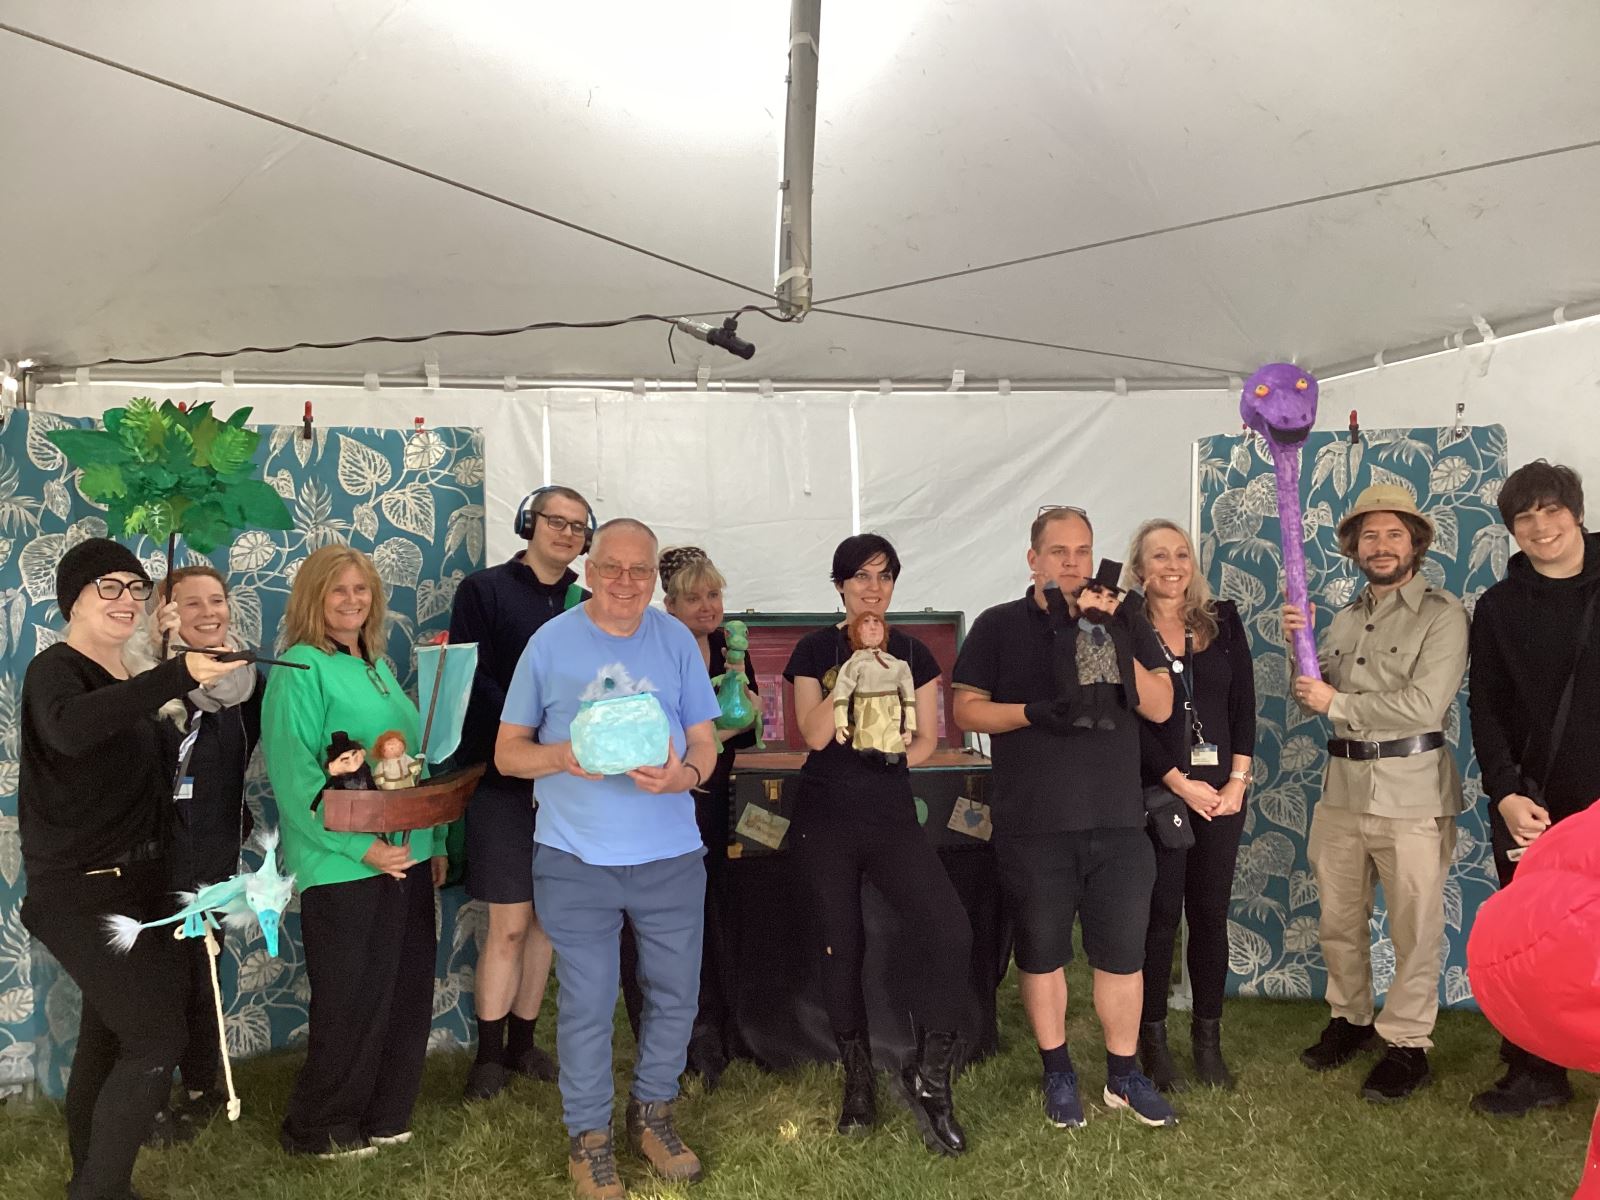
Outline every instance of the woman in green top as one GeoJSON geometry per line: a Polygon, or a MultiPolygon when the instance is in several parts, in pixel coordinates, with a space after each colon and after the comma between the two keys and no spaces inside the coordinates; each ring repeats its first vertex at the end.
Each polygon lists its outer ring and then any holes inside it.
{"type": "Polygon", "coordinates": [[[326,783],[326,750],[339,730],[367,748],[386,730],[399,730],[413,749],[420,745],[418,713],[383,657],[386,608],[383,587],[369,557],[351,547],[332,544],[306,558],[295,580],[284,619],[285,659],[310,669],[275,671],[265,693],[261,747],[278,806],[285,859],[301,890],[301,936],[312,990],[307,1057],[291,1095],[280,1137],[287,1152],[332,1157],[369,1155],[380,1146],[407,1142],[431,1024],[436,944],[432,890],[443,881],[446,864],[443,828],[412,831],[408,843],[396,845],[374,835],[329,832],[313,807],[326,783]]]}

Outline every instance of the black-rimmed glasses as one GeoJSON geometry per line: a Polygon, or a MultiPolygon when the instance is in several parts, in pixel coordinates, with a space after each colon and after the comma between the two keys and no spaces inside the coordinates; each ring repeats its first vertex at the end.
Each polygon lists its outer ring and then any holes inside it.
{"type": "Polygon", "coordinates": [[[587,521],[570,519],[552,515],[539,511],[536,516],[544,520],[550,527],[553,532],[559,535],[569,530],[580,533],[586,529],[587,521]]]}
{"type": "Polygon", "coordinates": [[[391,693],[374,664],[369,663],[366,668],[367,676],[381,696],[388,697],[391,693]]]}
{"type": "Polygon", "coordinates": [[[105,600],[116,600],[126,591],[135,601],[143,601],[149,599],[153,592],[155,585],[151,580],[140,580],[126,581],[109,577],[98,577],[93,581],[98,595],[105,600]]]}
{"type": "Polygon", "coordinates": [[[1040,505],[1035,516],[1040,516],[1050,513],[1058,512],[1074,514],[1087,519],[1087,513],[1084,508],[1072,505],[1054,504],[1040,505]]]}

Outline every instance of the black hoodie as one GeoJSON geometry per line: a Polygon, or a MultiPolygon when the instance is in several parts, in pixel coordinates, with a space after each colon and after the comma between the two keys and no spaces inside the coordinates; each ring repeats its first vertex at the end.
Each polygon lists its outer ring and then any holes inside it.
{"type": "Polygon", "coordinates": [[[1584,610],[1600,583],[1600,533],[1586,533],[1584,565],[1578,576],[1555,580],[1540,575],[1522,552],[1511,557],[1506,579],[1486,590],[1476,604],[1471,632],[1470,707],[1473,741],[1490,807],[1508,794],[1523,793],[1548,779],[1543,802],[1554,821],[1585,808],[1600,795],[1600,612],[1598,607],[1580,657],[1575,640],[1584,610]],[[1572,703],[1552,768],[1549,736],[1562,692],[1576,660],[1578,669],[1572,703]]]}

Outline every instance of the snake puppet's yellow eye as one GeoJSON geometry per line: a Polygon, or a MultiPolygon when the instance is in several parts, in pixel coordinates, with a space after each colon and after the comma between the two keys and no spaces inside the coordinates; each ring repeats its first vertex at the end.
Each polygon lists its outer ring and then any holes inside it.
{"type": "Polygon", "coordinates": [[[1254,394],[1259,398],[1265,398],[1270,392],[1270,387],[1263,383],[1257,385],[1254,390],[1254,394]]]}
{"type": "Polygon", "coordinates": [[[1309,384],[1307,379],[1302,377],[1296,382],[1295,387],[1297,391],[1304,391],[1308,389],[1309,384]]]}

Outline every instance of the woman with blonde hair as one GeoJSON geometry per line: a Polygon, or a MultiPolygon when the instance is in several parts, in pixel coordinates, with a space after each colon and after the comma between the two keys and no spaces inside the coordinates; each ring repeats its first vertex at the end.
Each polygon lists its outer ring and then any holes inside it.
{"type": "Polygon", "coordinates": [[[446,864],[443,828],[415,830],[402,845],[368,834],[328,832],[316,809],[327,779],[325,753],[338,731],[369,748],[387,731],[399,731],[409,745],[420,745],[420,716],[384,658],[386,609],[383,587],[370,558],[349,546],[322,546],[304,561],[294,581],[283,624],[284,659],[309,669],[273,671],[266,690],[261,739],[267,770],[277,801],[286,863],[301,890],[301,934],[312,992],[307,1056],[290,1097],[279,1140],[289,1153],[336,1157],[362,1156],[408,1140],[431,1025],[435,954],[433,889],[442,883],[446,864]]]}
{"type": "MultiPolygon", "coordinates": [[[[702,787],[694,792],[696,818],[706,850],[707,883],[699,1003],[687,1055],[688,1069],[701,1075],[709,1091],[717,1085],[736,1039],[730,1002],[733,993],[728,950],[723,941],[728,908],[727,852],[730,841],[730,787],[735,753],[756,743],[756,729],[737,731],[716,729],[719,749],[715,765],[702,787]]],[[[658,566],[665,610],[691,631],[713,680],[734,667],[728,662],[727,638],[723,627],[725,578],[703,549],[694,546],[668,547],[660,553],[658,566]]],[[[738,667],[760,722],[760,702],[756,695],[754,665],[748,657],[738,667]]]]}
{"type": "Polygon", "coordinates": [[[1127,550],[1127,581],[1143,590],[1143,610],[1159,637],[1176,683],[1172,716],[1159,726],[1144,722],[1141,730],[1142,772],[1148,810],[1174,795],[1187,810],[1194,843],[1185,849],[1171,846],[1152,829],[1158,863],[1146,941],[1140,1055],[1145,1071],[1163,1092],[1181,1091],[1187,1083],[1171,1057],[1166,1036],[1167,999],[1176,934],[1181,918],[1188,921],[1187,961],[1193,994],[1192,1053],[1197,1080],[1213,1086],[1232,1087],[1234,1080],[1221,1054],[1220,1027],[1228,958],[1227,910],[1244,819],[1243,806],[1251,774],[1255,737],[1255,694],[1248,638],[1235,606],[1212,598],[1188,534],[1171,520],[1153,519],[1140,526],[1127,550]]]}

